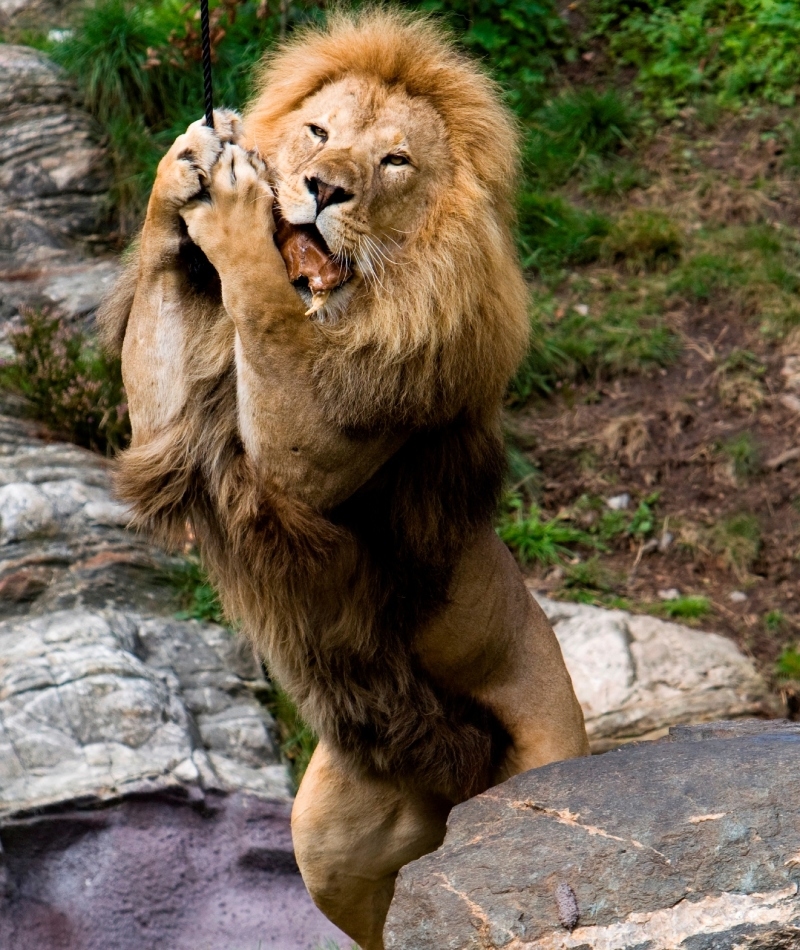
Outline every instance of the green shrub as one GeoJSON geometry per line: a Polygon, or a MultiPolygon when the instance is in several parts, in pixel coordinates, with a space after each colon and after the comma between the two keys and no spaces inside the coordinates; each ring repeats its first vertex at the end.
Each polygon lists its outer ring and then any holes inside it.
{"type": "Polygon", "coordinates": [[[608,263],[621,264],[629,271],[636,272],[662,270],[672,267],[680,258],[683,246],[683,236],[677,225],[662,212],[654,210],[633,209],[625,213],[618,219],[602,242],[601,255],[608,263]]]}
{"type": "Polygon", "coordinates": [[[699,97],[712,95],[720,102],[733,105],[758,97],[783,105],[793,104],[800,75],[800,58],[796,55],[800,42],[800,20],[794,0],[673,0],[667,4],[654,0],[594,0],[592,7],[594,34],[608,39],[609,53],[618,64],[637,68],[636,83],[653,106],[668,116],[675,115],[682,105],[699,97]]]}
{"type": "Polygon", "coordinates": [[[34,418],[48,426],[57,435],[75,443],[104,453],[124,447],[129,439],[130,428],[119,361],[107,357],[91,343],[80,329],[63,325],[59,318],[38,312],[29,311],[24,314],[22,327],[9,335],[16,357],[0,368],[0,386],[23,399],[26,411],[34,418]]]}
{"type": "Polygon", "coordinates": [[[420,3],[409,3],[405,5],[442,15],[466,48],[474,55],[482,59],[494,75],[503,83],[510,105],[522,115],[527,115],[540,104],[547,84],[557,63],[573,55],[567,26],[552,0],[506,0],[501,4],[488,0],[425,0],[420,3]]]}

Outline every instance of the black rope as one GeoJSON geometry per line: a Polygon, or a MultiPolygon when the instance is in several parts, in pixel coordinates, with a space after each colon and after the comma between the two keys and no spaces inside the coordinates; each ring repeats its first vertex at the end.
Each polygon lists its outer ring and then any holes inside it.
{"type": "Polygon", "coordinates": [[[213,109],[213,99],[211,53],[210,30],[208,0],[200,0],[201,30],[202,56],[204,87],[204,96],[206,125],[210,128],[214,128],[213,109]]]}

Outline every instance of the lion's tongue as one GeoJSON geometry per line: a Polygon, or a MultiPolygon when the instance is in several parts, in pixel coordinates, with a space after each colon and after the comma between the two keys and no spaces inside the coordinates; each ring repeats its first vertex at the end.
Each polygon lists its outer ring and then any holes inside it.
{"type": "Polygon", "coordinates": [[[292,283],[304,276],[308,281],[309,288],[314,295],[329,292],[336,288],[352,275],[347,265],[334,259],[326,247],[321,237],[314,227],[309,225],[295,226],[276,216],[276,243],[285,263],[289,279],[292,283]]]}

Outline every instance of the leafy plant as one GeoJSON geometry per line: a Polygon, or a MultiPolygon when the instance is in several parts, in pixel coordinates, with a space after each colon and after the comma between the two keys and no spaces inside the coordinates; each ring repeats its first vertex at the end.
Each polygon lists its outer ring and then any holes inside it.
{"type": "Polygon", "coordinates": [[[42,312],[25,311],[21,328],[10,333],[9,338],[16,358],[0,367],[0,386],[22,398],[28,414],[52,429],[55,434],[75,443],[105,453],[127,445],[130,429],[119,361],[107,357],[76,327],[64,325],[59,318],[42,312]]]}
{"type": "Polygon", "coordinates": [[[499,536],[516,554],[522,563],[554,564],[573,554],[572,547],[576,545],[593,546],[594,542],[590,535],[567,522],[557,518],[543,520],[541,510],[533,503],[526,510],[520,495],[511,495],[506,501],[505,510],[501,516],[497,530],[499,536]]]}
{"type": "Polygon", "coordinates": [[[654,507],[659,497],[660,493],[656,492],[648,496],[642,500],[633,515],[627,529],[628,534],[635,537],[645,538],[652,534],[655,528],[655,518],[654,507]]]}
{"type": "Polygon", "coordinates": [[[552,0],[508,0],[501,4],[486,0],[424,0],[409,5],[444,16],[462,43],[470,52],[484,60],[487,66],[503,84],[510,104],[522,115],[527,115],[540,104],[547,84],[557,63],[574,56],[567,27],[552,0]]]}
{"type": "Polygon", "coordinates": [[[653,106],[668,116],[675,116],[682,105],[698,98],[712,96],[723,104],[737,104],[757,97],[783,105],[793,104],[800,75],[800,62],[796,54],[800,39],[800,22],[794,0],[672,0],[668,4],[652,0],[594,0],[592,29],[595,35],[608,38],[609,54],[618,64],[636,68],[636,84],[653,106]]]}

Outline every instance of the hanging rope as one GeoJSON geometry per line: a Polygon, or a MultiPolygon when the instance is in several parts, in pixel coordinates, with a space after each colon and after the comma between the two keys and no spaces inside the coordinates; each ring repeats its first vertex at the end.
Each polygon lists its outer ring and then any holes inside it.
{"type": "Polygon", "coordinates": [[[201,35],[204,88],[204,97],[206,125],[210,128],[214,128],[213,109],[213,99],[211,53],[210,30],[208,0],[200,0],[201,35]]]}

